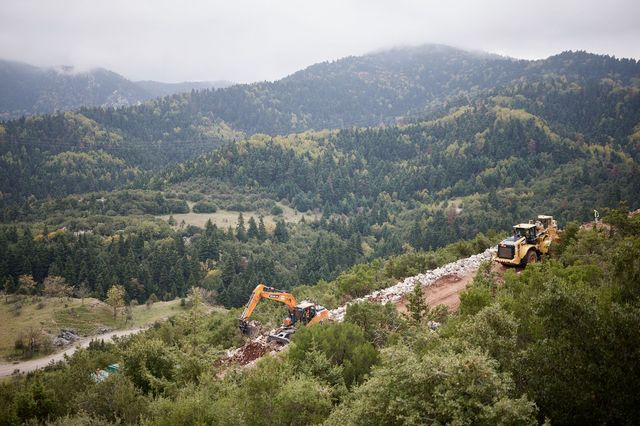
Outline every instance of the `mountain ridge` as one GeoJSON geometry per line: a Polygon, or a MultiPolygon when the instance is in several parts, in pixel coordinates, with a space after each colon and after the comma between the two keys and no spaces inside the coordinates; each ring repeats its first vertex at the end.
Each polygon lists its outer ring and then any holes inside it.
{"type": "Polygon", "coordinates": [[[69,66],[40,67],[25,63],[0,59],[0,120],[15,119],[25,115],[46,114],[77,109],[83,107],[124,107],[139,104],[150,99],[193,90],[201,90],[210,88],[225,87],[233,83],[224,81],[167,83],[155,81],[132,81],[117,73],[101,67],[84,70],[79,70],[69,66]]]}
{"type": "MultiPolygon", "coordinates": [[[[581,52],[565,52],[540,61],[513,60],[479,55],[452,48],[425,46],[407,50],[400,49],[362,57],[352,57],[313,65],[282,80],[183,93],[152,100],[136,106],[119,108],[82,108],[77,111],[4,122],[0,131],[0,162],[7,178],[2,181],[3,202],[31,194],[41,197],[79,192],[72,187],[56,185],[58,177],[34,178],[46,170],[45,163],[57,169],[66,165],[80,174],[85,174],[77,168],[97,161],[108,175],[119,179],[95,179],[96,184],[80,185],[83,191],[113,189],[145,174],[210,151],[229,142],[260,133],[270,135],[302,133],[311,130],[369,127],[392,127],[399,124],[446,118],[454,111],[464,106],[480,108],[477,120],[492,120],[491,107],[502,107],[531,114],[564,138],[614,148],[640,161],[640,150],[636,149],[640,121],[639,64],[634,60],[623,60],[581,52]],[[64,153],[82,151],[83,157],[64,153]],[[21,188],[9,183],[21,181],[21,188]]],[[[482,137],[460,132],[460,143],[482,137]]],[[[437,126],[430,130],[436,138],[442,130],[437,126]]],[[[478,126],[479,133],[490,126],[478,126]]],[[[513,137],[527,136],[522,131],[513,137]]]]}

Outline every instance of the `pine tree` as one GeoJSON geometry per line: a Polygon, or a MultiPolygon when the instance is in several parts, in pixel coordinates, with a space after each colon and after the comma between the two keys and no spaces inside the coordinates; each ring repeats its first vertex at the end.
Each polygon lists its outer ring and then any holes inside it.
{"type": "Polygon", "coordinates": [[[276,220],[276,225],[273,236],[274,236],[275,240],[279,242],[287,242],[289,238],[288,232],[284,220],[278,220],[277,222],[276,220]]]}
{"type": "Polygon", "coordinates": [[[265,241],[267,238],[267,232],[262,215],[261,214],[259,218],[258,229],[258,239],[261,241],[265,241]]]}
{"type": "Polygon", "coordinates": [[[251,216],[248,222],[248,225],[247,236],[249,239],[254,238],[258,239],[259,232],[258,228],[253,216],[251,216]]]}
{"type": "Polygon", "coordinates": [[[428,312],[428,307],[424,299],[424,296],[421,283],[416,283],[412,292],[407,296],[408,302],[407,308],[409,311],[413,320],[419,323],[426,315],[428,312]]]}
{"type": "Polygon", "coordinates": [[[239,241],[244,242],[247,240],[247,236],[245,227],[244,223],[244,219],[242,213],[240,213],[238,217],[238,221],[236,229],[236,237],[239,241]]]}

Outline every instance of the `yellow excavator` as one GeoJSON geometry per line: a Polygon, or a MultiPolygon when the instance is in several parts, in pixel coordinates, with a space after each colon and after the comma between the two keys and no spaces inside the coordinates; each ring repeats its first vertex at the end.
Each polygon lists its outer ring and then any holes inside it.
{"type": "Polygon", "coordinates": [[[275,341],[286,344],[290,342],[290,337],[295,330],[295,325],[301,323],[307,326],[313,325],[324,321],[329,318],[329,313],[326,308],[308,301],[297,302],[294,296],[290,292],[273,288],[260,283],[253,291],[249,300],[239,319],[240,330],[245,334],[251,334],[251,327],[248,320],[261,299],[268,299],[283,303],[287,306],[289,313],[288,317],[284,319],[282,327],[268,337],[268,341],[275,341]]]}
{"type": "Polygon", "coordinates": [[[512,236],[500,242],[497,252],[494,256],[494,261],[507,265],[514,266],[526,266],[527,264],[534,263],[540,259],[541,255],[548,254],[551,244],[559,239],[557,223],[552,216],[544,215],[539,215],[535,221],[529,221],[529,223],[522,223],[514,226],[512,236]]]}

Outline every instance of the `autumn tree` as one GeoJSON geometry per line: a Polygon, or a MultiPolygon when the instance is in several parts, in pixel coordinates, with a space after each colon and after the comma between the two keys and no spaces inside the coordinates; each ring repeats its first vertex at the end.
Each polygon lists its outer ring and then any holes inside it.
{"type": "Polygon", "coordinates": [[[18,291],[19,293],[28,295],[33,294],[36,290],[37,286],[37,282],[33,278],[31,275],[24,274],[19,276],[18,280],[19,284],[18,291]]]}
{"type": "Polygon", "coordinates": [[[75,288],[75,296],[81,298],[81,304],[84,305],[84,299],[88,296],[90,292],[88,287],[87,286],[84,282],[75,288]]]}
{"type": "Polygon", "coordinates": [[[107,291],[107,298],[106,302],[113,308],[113,317],[115,321],[117,314],[117,309],[124,305],[124,297],[125,291],[123,286],[119,285],[114,285],[107,291]]]}
{"type": "Polygon", "coordinates": [[[71,294],[71,289],[66,285],[66,281],[63,277],[52,275],[50,275],[45,278],[44,283],[44,288],[43,292],[45,296],[52,297],[60,297],[60,298],[68,296],[71,294]]]}

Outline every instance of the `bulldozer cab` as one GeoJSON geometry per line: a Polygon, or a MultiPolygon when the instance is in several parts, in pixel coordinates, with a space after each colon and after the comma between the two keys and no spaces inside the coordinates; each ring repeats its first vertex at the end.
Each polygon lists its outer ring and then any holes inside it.
{"type": "Polygon", "coordinates": [[[517,239],[524,237],[528,244],[535,244],[537,237],[536,232],[536,228],[534,224],[520,224],[515,226],[514,227],[514,237],[517,239]]]}

